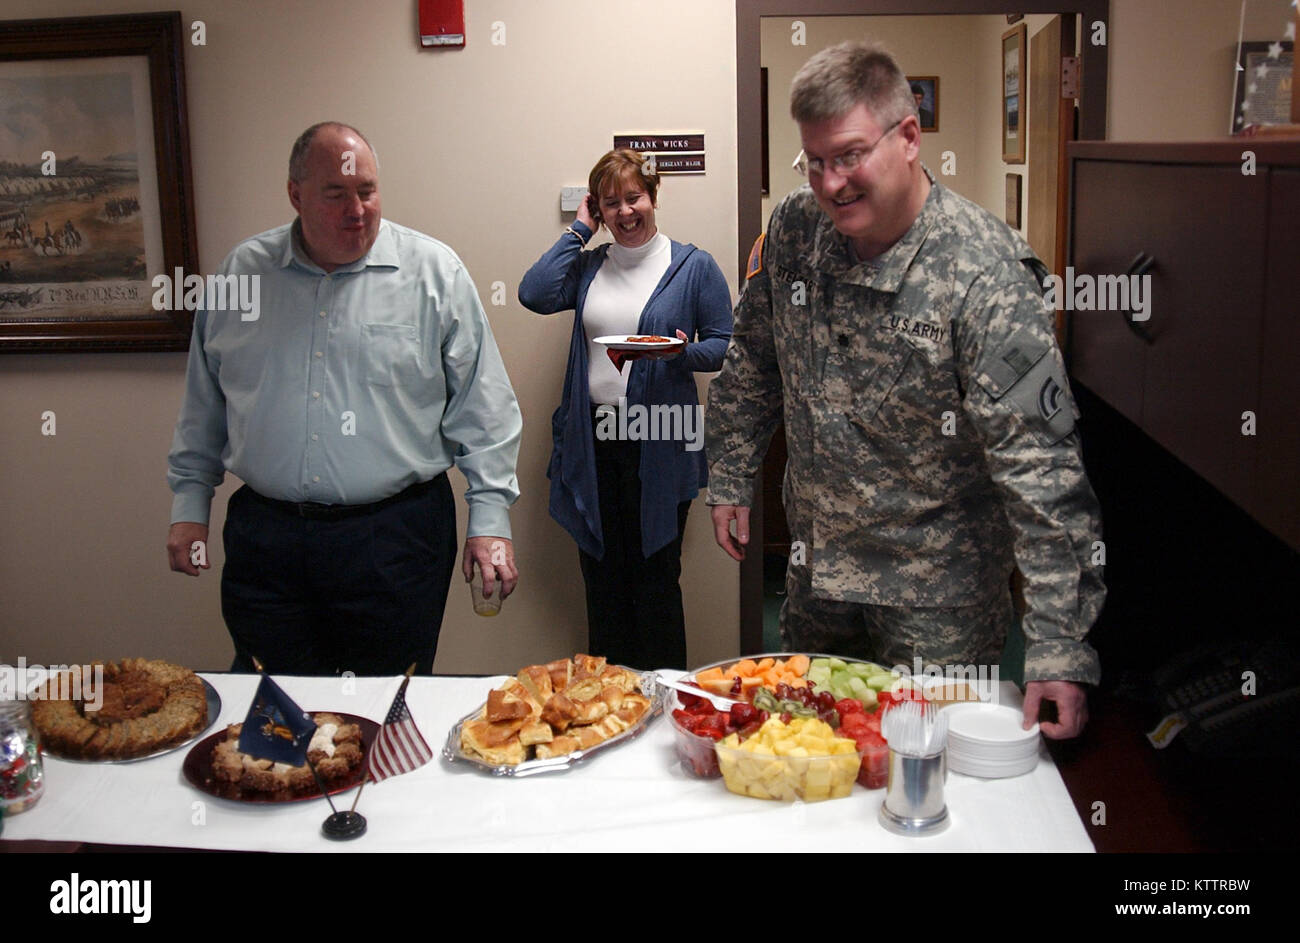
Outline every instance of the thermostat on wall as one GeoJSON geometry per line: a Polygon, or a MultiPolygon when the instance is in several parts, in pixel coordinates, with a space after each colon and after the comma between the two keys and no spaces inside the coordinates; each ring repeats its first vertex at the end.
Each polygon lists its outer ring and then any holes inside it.
{"type": "Polygon", "coordinates": [[[579,186],[577,187],[562,187],[561,194],[561,210],[564,212],[576,212],[587,192],[586,186],[579,186]]]}

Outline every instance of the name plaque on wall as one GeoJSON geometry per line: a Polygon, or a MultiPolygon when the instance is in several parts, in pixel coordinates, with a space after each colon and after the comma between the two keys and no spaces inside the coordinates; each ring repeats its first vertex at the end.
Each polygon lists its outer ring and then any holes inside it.
{"type": "Polygon", "coordinates": [[[654,170],[661,174],[703,174],[705,170],[704,132],[641,132],[637,133],[616,133],[613,137],[613,148],[630,148],[654,158],[654,170]]]}

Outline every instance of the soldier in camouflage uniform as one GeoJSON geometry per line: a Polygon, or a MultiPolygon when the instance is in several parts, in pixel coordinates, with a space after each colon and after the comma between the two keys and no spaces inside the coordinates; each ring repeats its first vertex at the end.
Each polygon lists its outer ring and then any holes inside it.
{"type": "Polygon", "coordinates": [[[1047,271],[1022,238],[997,218],[940,185],[919,161],[919,131],[913,96],[895,62],[878,47],[847,43],[818,54],[798,73],[792,91],[792,111],[800,126],[809,183],[782,200],[754,248],[726,362],[710,388],[707,427],[709,492],[718,543],[738,560],[744,553],[754,478],[775,426],[784,418],[789,451],[783,494],[792,537],[798,542],[788,572],[781,634],[791,649],[836,652],[893,664],[997,665],[1007,630],[1015,624],[1008,577],[1017,565],[1025,578],[1026,718],[1035,718],[1041,699],[1056,701],[1060,723],[1042,726],[1048,736],[1074,736],[1087,720],[1082,684],[1099,681],[1097,653],[1083,640],[1105,597],[1100,570],[1090,559],[1100,520],[1074,433],[1075,410],[1041,284],[1047,271]]]}

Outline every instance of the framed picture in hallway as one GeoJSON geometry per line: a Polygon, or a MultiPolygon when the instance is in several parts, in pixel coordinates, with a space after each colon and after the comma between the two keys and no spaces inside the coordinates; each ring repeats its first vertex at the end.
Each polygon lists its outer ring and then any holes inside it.
{"type": "Polygon", "coordinates": [[[1026,46],[1027,28],[1023,23],[1003,33],[1001,41],[1002,97],[1002,143],[1003,160],[1008,163],[1025,163],[1025,133],[1023,116],[1027,99],[1025,94],[1027,73],[1026,62],[1026,46]]]}

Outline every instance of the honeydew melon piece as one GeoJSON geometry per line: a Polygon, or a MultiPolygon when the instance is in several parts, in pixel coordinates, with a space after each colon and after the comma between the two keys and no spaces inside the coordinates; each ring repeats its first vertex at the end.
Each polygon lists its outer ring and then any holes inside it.
{"type": "Polygon", "coordinates": [[[872,691],[863,680],[855,676],[850,676],[848,683],[848,688],[850,692],[850,696],[861,700],[869,695],[867,693],[872,691]]]}

